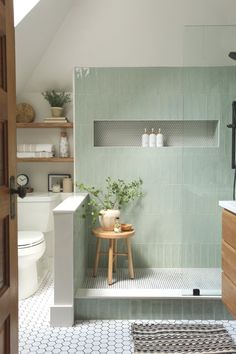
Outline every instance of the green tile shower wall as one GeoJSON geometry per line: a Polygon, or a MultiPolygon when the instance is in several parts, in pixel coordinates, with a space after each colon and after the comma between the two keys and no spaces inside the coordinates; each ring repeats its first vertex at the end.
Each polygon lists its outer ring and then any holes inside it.
{"type": "Polygon", "coordinates": [[[173,320],[232,320],[232,317],[227,310],[221,300],[212,299],[208,300],[202,299],[201,300],[195,299],[138,299],[92,299],[75,299],[75,320],[100,319],[138,319],[173,320]]]}
{"type": "MultiPolygon", "coordinates": [[[[232,174],[230,159],[231,134],[225,125],[231,121],[231,102],[236,99],[236,67],[215,67],[213,68],[94,68],[86,72],[75,70],[75,143],[76,159],[75,164],[77,181],[102,186],[107,176],[129,180],[139,177],[143,179],[145,196],[137,203],[130,205],[122,214],[122,221],[134,223],[136,230],[136,234],[132,241],[135,267],[211,267],[220,266],[221,216],[217,201],[231,198],[232,174]],[[104,147],[94,148],[93,143],[93,120],[140,120],[219,120],[219,148],[177,148],[147,149],[127,147],[104,147]]],[[[93,261],[95,245],[93,237],[89,235],[89,253],[88,262],[90,267],[93,261]]],[[[105,266],[105,258],[101,264],[105,266]]]]}
{"type": "Polygon", "coordinates": [[[79,287],[80,288],[84,280],[85,274],[87,268],[88,250],[88,228],[87,221],[83,218],[84,210],[84,206],[87,202],[87,198],[83,204],[77,210],[74,217],[74,255],[73,260],[74,258],[74,287],[75,293],[79,287]]]}

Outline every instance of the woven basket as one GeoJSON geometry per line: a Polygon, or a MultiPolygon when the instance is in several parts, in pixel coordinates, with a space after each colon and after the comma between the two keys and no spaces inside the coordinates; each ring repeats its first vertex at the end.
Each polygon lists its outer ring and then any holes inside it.
{"type": "Polygon", "coordinates": [[[19,123],[29,123],[34,121],[35,116],[35,112],[32,106],[26,103],[21,103],[16,106],[16,122],[19,123]]]}

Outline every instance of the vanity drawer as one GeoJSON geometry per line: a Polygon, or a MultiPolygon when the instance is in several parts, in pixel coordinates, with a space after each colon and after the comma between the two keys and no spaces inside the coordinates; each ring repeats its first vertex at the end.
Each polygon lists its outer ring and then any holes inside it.
{"type": "Polygon", "coordinates": [[[223,241],[222,244],[222,267],[223,271],[228,277],[235,285],[236,287],[236,250],[223,241]]]}
{"type": "Polygon", "coordinates": [[[224,273],[222,273],[222,300],[233,316],[235,319],[236,317],[236,300],[235,302],[236,296],[236,287],[224,273]]]}
{"type": "Polygon", "coordinates": [[[229,245],[235,249],[236,249],[236,215],[224,209],[223,211],[222,222],[222,230],[223,240],[229,244],[229,245]]]}

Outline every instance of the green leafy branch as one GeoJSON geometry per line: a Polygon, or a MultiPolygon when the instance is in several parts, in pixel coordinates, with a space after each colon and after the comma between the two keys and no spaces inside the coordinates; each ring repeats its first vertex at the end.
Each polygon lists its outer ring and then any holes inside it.
{"type": "Polygon", "coordinates": [[[99,215],[101,210],[114,209],[120,209],[131,201],[143,196],[142,187],[143,182],[140,178],[127,183],[123,179],[113,180],[107,176],[106,181],[105,191],[104,191],[93,186],[88,186],[81,183],[77,185],[80,191],[87,191],[90,195],[90,200],[87,207],[85,213],[91,215],[93,223],[95,223],[99,215]]]}

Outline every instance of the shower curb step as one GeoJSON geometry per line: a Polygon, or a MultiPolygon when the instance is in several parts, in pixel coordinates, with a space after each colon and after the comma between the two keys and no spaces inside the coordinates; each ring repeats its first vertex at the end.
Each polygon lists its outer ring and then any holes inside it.
{"type": "Polygon", "coordinates": [[[200,296],[192,295],[192,291],[189,289],[184,290],[158,289],[133,289],[103,289],[105,288],[97,289],[81,288],[77,290],[75,298],[78,299],[145,299],[188,299],[205,300],[203,299],[220,300],[221,298],[221,290],[209,290],[205,289],[200,291],[201,295],[200,296]]]}
{"type": "Polygon", "coordinates": [[[232,320],[232,317],[227,310],[219,297],[209,298],[197,296],[189,298],[182,297],[176,298],[140,298],[134,297],[135,293],[134,290],[131,298],[123,297],[124,298],[113,297],[99,297],[76,298],[74,302],[75,306],[75,320],[117,320],[121,319],[126,320],[232,320]]]}

